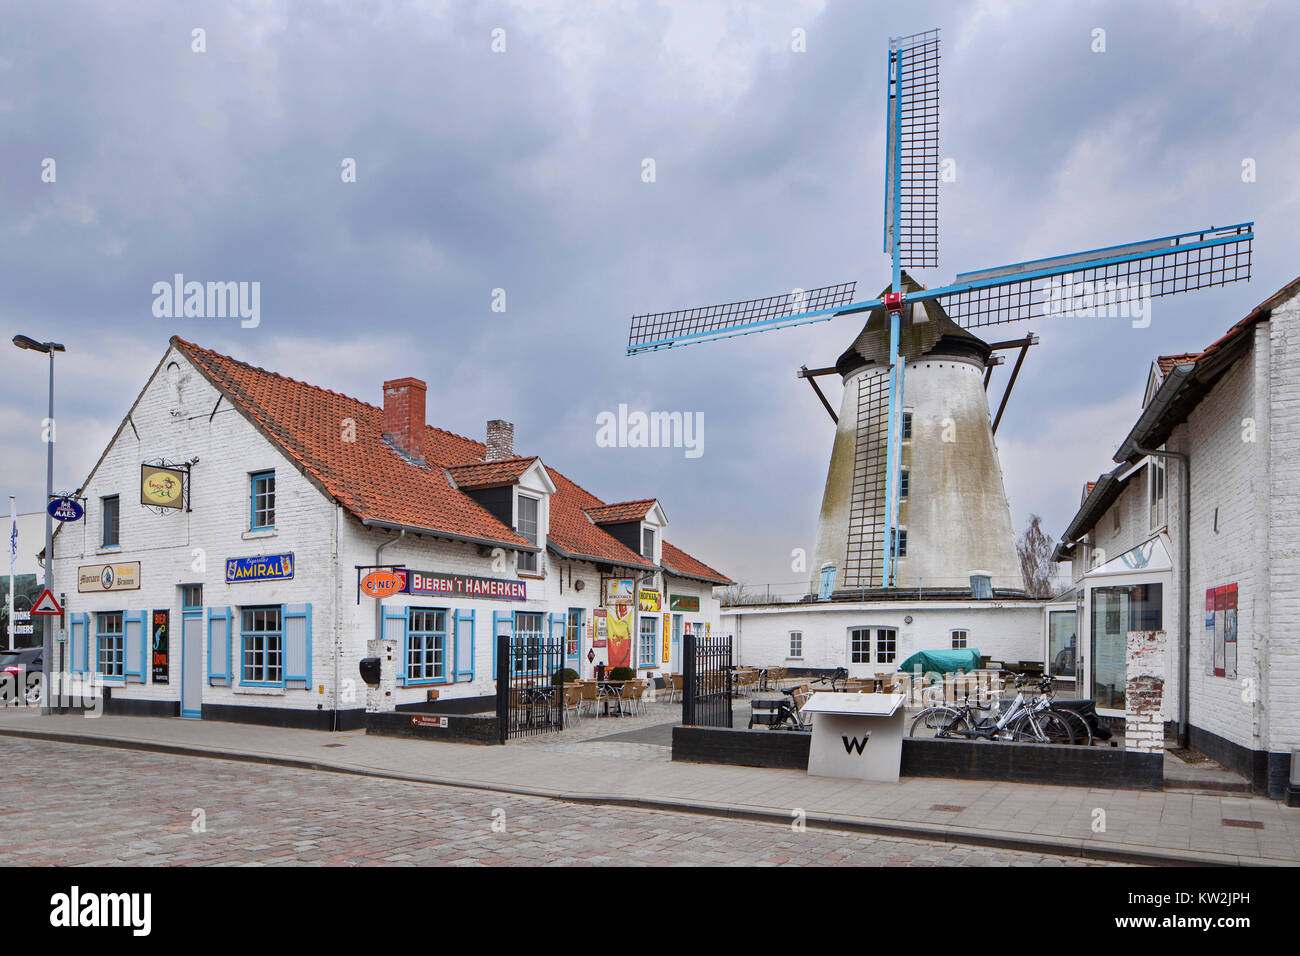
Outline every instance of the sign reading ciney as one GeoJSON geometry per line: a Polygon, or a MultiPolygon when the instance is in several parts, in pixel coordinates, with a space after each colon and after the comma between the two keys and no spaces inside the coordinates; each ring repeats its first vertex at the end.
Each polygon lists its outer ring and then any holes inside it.
{"type": "Polygon", "coordinates": [[[180,469],[141,464],[140,504],[151,506],[176,509],[183,509],[185,471],[180,469]]]}
{"type": "Polygon", "coordinates": [[[79,593],[133,590],[140,588],[141,566],[140,561],[127,563],[83,566],[78,568],[77,581],[77,589],[79,593]]]}
{"type": "Polygon", "coordinates": [[[526,601],[526,582],[462,575],[396,569],[394,573],[405,580],[400,592],[416,595],[446,595],[501,600],[526,601]]]}
{"type": "Polygon", "coordinates": [[[271,580],[284,580],[293,578],[293,553],[257,556],[240,558],[231,558],[226,561],[226,584],[271,580]]]}

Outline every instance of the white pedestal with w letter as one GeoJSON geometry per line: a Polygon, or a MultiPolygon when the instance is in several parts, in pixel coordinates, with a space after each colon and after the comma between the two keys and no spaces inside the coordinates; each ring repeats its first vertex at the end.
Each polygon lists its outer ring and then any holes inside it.
{"type": "Polygon", "coordinates": [[[901,746],[905,714],[905,696],[900,694],[869,694],[817,692],[803,705],[802,712],[814,716],[808,771],[810,775],[888,782],[898,782],[901,762],[901,746]]]}

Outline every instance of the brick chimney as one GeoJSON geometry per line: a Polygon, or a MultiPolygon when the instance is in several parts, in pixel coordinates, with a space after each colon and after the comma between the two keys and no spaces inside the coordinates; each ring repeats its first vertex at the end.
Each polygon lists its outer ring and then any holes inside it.
{"type": "Polygon", "coordinates": [[[487,424],[486,460],[491,461],[505,459],[514,457],[514,424],[503,420],[489,420],[487,424]]]}
{"type": "Polygon", "coordinates": [[[383,437],[409,458],[424,465],[425,410],[427,385],[419,379],[408,377],[385,382],[383,386],[383,437]]]}

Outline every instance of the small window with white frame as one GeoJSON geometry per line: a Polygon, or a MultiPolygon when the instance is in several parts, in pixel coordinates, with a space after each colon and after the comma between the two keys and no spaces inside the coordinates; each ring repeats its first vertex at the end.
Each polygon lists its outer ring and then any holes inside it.
{"type": "Polygon", "coordinates": [[[871,663],[871,632],[869,628],[855,628],[850,631],[850,662],[856,664],[871,663]]]}
{"type": "Polygon", "coordinates": [[[642,526],[642,557],[651,563],[655,562],[656,539],[655,530],[649,527],[642,526]]]}
{"type": "MultiPolygon", "coordinates": [[[[538,544],[540,503],[538,499],[520,494],[517,499],[517,532],[532,545],[538,544]]],[[[518,552],[517,569],[522,572],[536,573],[538,569],[538,557],[536,552],[522,552],[518,552]]]]}
{"type": "Polygon", "coordinates": [[[1155,531],[1165,527],[1168,521],[1167,510],[1167,481],[1166,462],[1164,458],[1151,456],[1148,466],[1148,495],[1150,530],[1155,531]]]}
{"type": "Polygon", "coordinates": [[[897,630],[893,628],[878,628],[877,633],[877,664],[889,664],[894,663],[897,650],[897,630]]]}
{"type": "Polygon", "coordinates": [[[968,647],[968,631],[965,629],[954,629],[950,631],[951,639],[951,647],[954,649],[963,649],[968,647]]]}
{"type": "Polygon", "coordinates": [[[123,624],[124,612],[118,611],[96,613],[98,671],[102,676],[122,678],[124,674],[125,653],[123,624]]]}
{"type": "Polygon", "coordinates": [[[803,636],[801,631],[797,630],[793,630],[789,632],[789,649],[788,658],[794,660],[803,659],[803,636]]]}

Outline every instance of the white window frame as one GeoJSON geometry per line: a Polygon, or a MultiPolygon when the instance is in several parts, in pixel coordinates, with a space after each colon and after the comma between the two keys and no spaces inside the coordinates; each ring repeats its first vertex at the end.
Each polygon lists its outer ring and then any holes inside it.
{"type": "Polygon", "coordinates": [[[1148,460],[1147,475],[1147,506],[1149,525],[1149,530],[1153,533],[1168,526],[1168,484],[1167,461],[1163,457],[1150,456],[1148,460]]]}
{"type": "Polygon", "coordinates": [[[788,632],[788,660],[803,660],[803,631],[795,629],[788,632]]]}
{"type": "Polygon", "coordinates": [[[956,628],[950,628],[950,645],[951,649],[966,649],[970,647],[970,629],[966,627],[960,627],[956,628]],[[963,642],[960,646],[955,643],[955,635],[959,633],[963,635],[963,642]]]}
{"type": "Polygon", "coordinates": [[[658,666],[658,640],[662,625],[661,617],[656,615],[640,615],[638,626],[637,659],[639,668],[649,668],[658,666]],[[648,621],[652,626],[648,631],[646,627],[648,621]]]}
{"type": "MultiPolygon", "coordinates": [[[[542,512],[543,508],[540,496],[517,492],[515,496],[515,524],[516,532],[534,545],[538,545],[541,539],[541,531],[543,520],[542,512]],[[523,528],[522,502],[531,500],[536,506],[535,525],[531,538],[523,528]]],[[[539,552],[527,552],[519,551],[517,555],[517,571],[528,574],[538,574],[540,569],[539,552]]]]}

